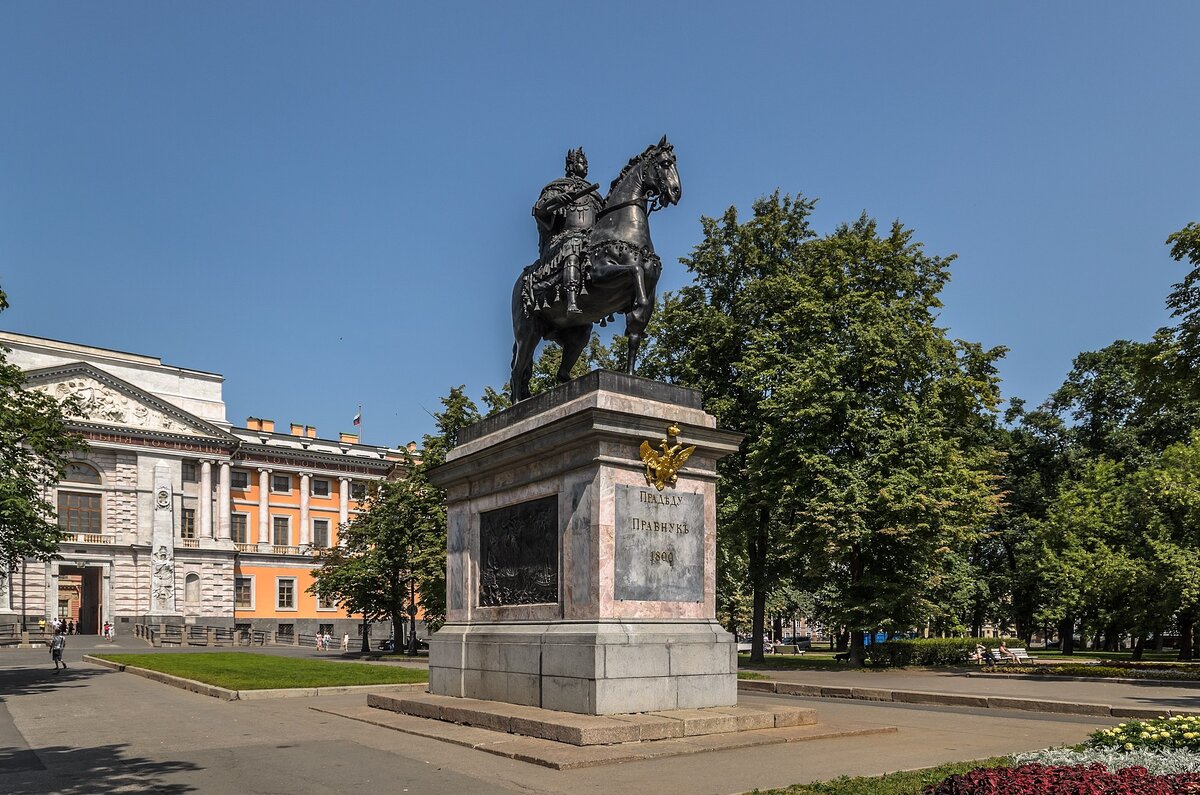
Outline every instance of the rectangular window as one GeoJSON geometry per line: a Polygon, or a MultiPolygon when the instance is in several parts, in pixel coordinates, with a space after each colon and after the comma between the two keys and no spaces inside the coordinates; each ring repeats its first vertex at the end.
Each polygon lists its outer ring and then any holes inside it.
{"type": "Polygon", "coordinates": [[[330,481],[326,479],[313,479],[311,482],[311,492],[312,496],[321,497],[328,497],[330,494],[330,481]]]}
{"type": "Polygon", "coordinates": [[[327,634],[332,636],[333,630],[333,624],[318,624],[318,634],[327,634]]]}
{"type": "Polygon", "coordinates": [[[337,606],[335,597],[329,596],[319,596],[317,600],[318,605],[318,609],[327,610],[331,610],[336,609],[337,606]]]}
{"type": "Polygon", "coordinates": [[[329,533],[330,521],[322,519],[313,519],[312,546],[316,548],[325,548],[329,547],[329,533]]]}
{"type": "Polygon", "coordinates": [[[273,474],[271,480],[271,491],[277,493],[290,493],[292,488],[291,483],[291,476],[286,474],[273,474]]]}
{"type": "Polygon", "coordinates": [[[60,491],[58,495],[58,524],[68,532],[97,534],[102,532],[101,513],[101,495],[60,491]]]}
{"type": "Polygon", "coordinates": [[[273,544],[276,546],[290,546],[290,521],[288,517],[274,517],[272,526],[273,528],[273,544]]]}
{"type": "Polygon", "coordinates": [[[230,517],[230,531],[232,541],[236,543],[248,543],[248,515],[243,513],[232,513],[230,517]]]}
{"type": "Polygon", "coordinates": [[[235,577],[235,608],[254,609],[253,588],[253,577],[235,577]]]}
{"type": "Polygon", "coordinates": [[[181,512],[180,538],[191,539],[196,538],[196,510],[184,508],[181,512]]]}
{"type": "Polygon", "coordinates": [[[295,633],[294,624],[289,623],[285,624],[278,624],[278,635],[282,637],[293,638],[295,633]]]}
{"type": "Polygon", "coordinates": [[[230,476],[230,481],[231,489],[241,490],[245,490],[249,488],[250,478],[248,472],[243,470],[232,470],[230,476]]]}
{"type": "Polygon", "coordinates": [[[354,482],[351,486],[351,498],[360,501],[366,498],[367,488],[365,483],[354,482]]]}
{"type": "Polygon", "coordinates": [[[277,578],[277,609],[290,610],[295,609],[295,578],[277,578]]]}
{"type": "Polygon", "coordinates": [[[198,482],[197,469],[197,464],[193,461],[184,461],[182,464],[182,480],[186,483],[193,483],[198,482]]]}

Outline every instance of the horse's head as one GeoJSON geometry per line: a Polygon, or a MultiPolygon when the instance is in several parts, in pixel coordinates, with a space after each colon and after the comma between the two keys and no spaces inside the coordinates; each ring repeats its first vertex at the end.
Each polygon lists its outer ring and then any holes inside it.
{"type": "Polygon", "coordinates": [[[681,182],[676,165],[676,158],[672,147],[665,134],[657,145],[651,146],[644,156],[644,184],[648,195],[654,198],[658,206],[674,205],[679,202],[682,192],[681,182]]]}

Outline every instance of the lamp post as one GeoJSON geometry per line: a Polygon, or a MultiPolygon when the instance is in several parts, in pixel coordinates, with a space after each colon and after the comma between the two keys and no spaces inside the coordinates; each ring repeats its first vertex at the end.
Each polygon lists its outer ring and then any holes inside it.
{"type": "Polygon", "coordinates": [[[415,577],[410,577],[409,581],[410,591],[410,599],[408,607],[409,623],[409,654],[415,657],[418,653],[415,618],[417,611],[415,600],[415,577]]]}
{"type": "MultiPolygon", "coordinates": [[[[21,606],[22,617],[21,620],[21,627],[22,633],[27,633],[26,612],[26,594],[27,572],[27,559],[22,559],[22,583],[21,606]]],[[[28,639],[23,639],[24,642],[28,639]]]]}

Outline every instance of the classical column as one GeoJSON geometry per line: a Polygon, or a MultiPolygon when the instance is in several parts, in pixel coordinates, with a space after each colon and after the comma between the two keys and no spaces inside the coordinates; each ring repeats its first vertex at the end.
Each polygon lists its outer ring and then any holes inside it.
{"type": "Polygon", "coordinates": [[[219,470],[217,516],[217,538],[227,540],[231,537],[231,498],[230,494],[231,482],[231,467],[229,461],[221,461],[219,470]]]}
{"type": "Polygon", "coordinates": [[[349,518],[349,509],[348,505],[349,499],[349,493],[351,489],[351,479],[347,477],[339,477],[339,527],[347,523],[349,518]]]}
{"type": "Polygon", "coordinates": [[[299,546],[309,546],[311,541],[310,512],[310,486],[311,472],[300,472],[300,523],[299,546]]]}
{"type": "Polygon", "coordinates": [[[259,468],[259,504],[258,527],[258,543],[263,544],[269,543],[269,525],[268,504],[271,469],[259,468]]]}
{"type": "Polygon", "coordinates": [[[212,460],[202,460],[201,465],[197,512],[198,528],[198,538],[213,538],[212,511],[212,460]]]}

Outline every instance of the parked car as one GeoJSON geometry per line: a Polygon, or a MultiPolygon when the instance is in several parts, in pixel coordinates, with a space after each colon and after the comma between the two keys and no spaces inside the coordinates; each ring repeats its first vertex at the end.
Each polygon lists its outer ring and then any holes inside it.
{"type": "Polygon", "coordinates": [[[785,636],[781,642],[785,645],[795,645],[801,650],[811,650],[813,641],[811,636],[785,636]]]}
{"type": "Polygon", "coordinates": [[[395,642],[393,637],[380,641],[377,647],[378,651],[395,651],[395,642]]]}

